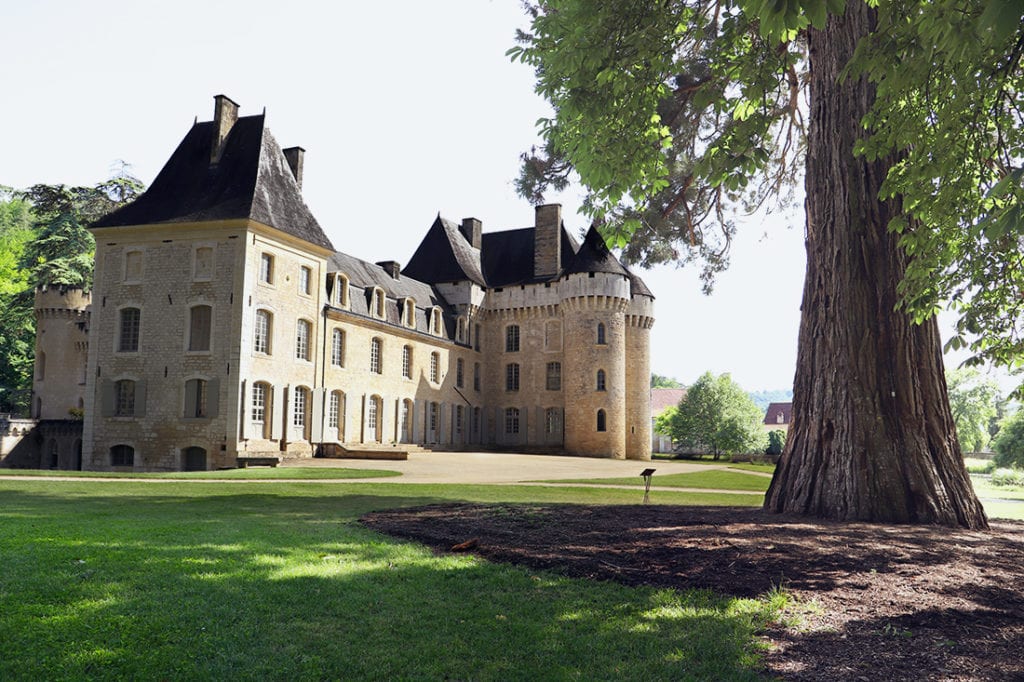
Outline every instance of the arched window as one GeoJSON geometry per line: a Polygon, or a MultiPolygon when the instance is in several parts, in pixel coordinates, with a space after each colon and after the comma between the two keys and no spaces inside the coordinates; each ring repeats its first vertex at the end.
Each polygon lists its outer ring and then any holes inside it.
{"type": "Polygon", "coordinates": [[[344,365],[344,332],[340,329],[335,328],[332,333],[331,362],[332,366],[341,367],[344,365]]]}
{"type": "Polygon", "coordinates": [[[272,349],[271,345],[273,314],[266,310],[257,310],[255,319],[254,330],[254,352],[268,354],[270,354],[272,349]]]}
{"type": "Polygon", "coordinates": [[[520,426],[520,413],[518,408],[511,407],[505,409],[505,434],[518,434],[520,426]]]}
{"type": "Polygon", "coordinates": [[[347,276],[343,274],[339,274],[336,278],[334,296],[335,305],[342,308],[349,308],[349,280],[347,276]]]}
{"type": "Polygon", "coordinates": [[[403,378],[412,379],[412,366],[413,350],[410,345],[403,346],[402,363],[402,374],[403,378]]]}
{"type": "Polygon", "coordinates": [[[518,391],[520,386],[520,367],[518,363],[511,363],[506,366],[506,391],[518,391]]]}
{"type": "Polygon", "coordinates": [[[386,297],[384,291],[379,287],[375,287],[372,292],[371,311],[374,316],[379,319],[385,319],[385,303],[386,297]]]}
{"type": "Polygon", "coordinates": [[[439,404],[436,402],[430,402],[428,408],[428,428],[430,436],[430,440],[435,441],[438,439],[439,409],[439,404]]]}
{"type": "Polygon", "coordinates": [[[296,332],[296,346],[295,355],[296,359],[309,361],[310,357],[310,347],[311,329],[312,325],[309,321],[301,319],[297,321],[296,332]]]}
{"type": "Polygon", "coordinates": [[[140,322],[141,314],[140,309],[132,307],[120,309],[119,322],[118,345],[118,352],[137,352],[139,348],[140,326],[140,322]]]}
{"type": "Polygon", "coordinates": [[[603,409],[599,409],[597,413],[597,432],[604,432],[607,430],[606,425],[606,414],[603,409]]]}
{"type": "Polygon", "coordinates": [[[440,357],[437,351],[431,353],[430,362],[430,381],[433,383],[440,383],[440,357]]]}
{"type": "Polygon", "coordinates": [[[370,354],[370,369],[371,373],[382,374],[382,339],[375,337],[371,339],[370,354]]]}
{"type": "Polygon", "coordinates": [[[518,352],[520,349],[520,329],[518,325],[509,325],[506,329],[505,352],[518,352]]]}
{"type": "Polygon", "coordinates": [[[606,344],[605,325],[602,323],[598,323],[597,328],[597,344],[602,345],[606,344]]]}
{"type": "Polygon", "coordinates": [[[211,338],[212,307],[208,305],[198,305],[190,307],[189,326],[189,335],[188,350],[193,352],[198,351],[209,351],[211,338]]]}
{"type": "Polygon", "coordinates": [[[415,301],[411,298],[405,298],[403,305],[403,321],[404,325],[411,328],[415,328],[416,324],[415,311],[415,301]]]}
{"type": "Polygon", "coordinates": [[[462,358],[458,358],[456,364],[456,386],[461,389],[464,385],[464,362],[462,358]]]}
{"type": "Polygon", "coordinates": [[[434,307],[431,312],[431,333],[438,336],[442,334],[441,311],[439,307],[434,307]]]}
{"type": "Polygon", "coordinates": [[[110,447],[110,462],[112,467],[134,467],[134,448],[128,445],[121,444],[110,447]]]}
{"type": "Polygon", "coordinates": [[[115,416],[134,416],[135,412],[136,382],[132,380],[124,379],[115,382],[114,389],[115,394],[114,413],[115,416]]]}
{"type": "Polygon", "coordinates": [[[598,369],[596,376],[596,391],[606,391],[606,375],[604,369],[598,369]]]}

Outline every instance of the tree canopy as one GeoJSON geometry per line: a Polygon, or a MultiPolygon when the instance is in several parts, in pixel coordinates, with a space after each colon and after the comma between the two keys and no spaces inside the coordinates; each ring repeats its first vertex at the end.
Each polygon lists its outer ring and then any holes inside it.
{"type": "Polygon", "coordinates": [[[674,378],[660,375],[652,373],[651,378],[651,388],[683,388],[683,384],[674,378]]]}
{"type": "Polygon", "coordinates": [[[1000,404],[1003,400],[997,383],[991,379],[985,379],[975,368],[962,368],[946,372],[950,404],[959,439],[966,452],[980,452],[990,443],[989,426],[998,413],[1000,404]]]}
{"type": "Polygon", "coordinates": [[[995,459],[997,466],[1006,467],[1012,467],[1024,469],[1024,410],[1019,410],[1014,414],[1002,421],[999,432],[993,441],[994,448],[997,453],[995,459]]]}
{"type": "Polygon", "coordinates": [[[766,437],[761,426],[763,415],[743,389],[727,373],[716,377],[707,371],[689,388],[674,412],[668,418],[667,430],[674,443],[687,447],[706,450],[717,459],[722,455],[729,455],[759,451],[765,447],[766,437]]]}

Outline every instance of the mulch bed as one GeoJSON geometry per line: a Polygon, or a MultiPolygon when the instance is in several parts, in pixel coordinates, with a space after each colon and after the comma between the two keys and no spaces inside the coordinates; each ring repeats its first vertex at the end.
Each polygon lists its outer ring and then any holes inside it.
{"type": "Polygon", "coordinates": [[[375,530],[419,541],[445,553],[457,545],[491,561],[514,563],[583,578],[676,588],[707,588],[723,594],[752,597],[781,584],[801,603],[819,606],[800,610],[799,626],[775,625],[765,634],[772,646],[765,657],[766,675],[805,680],[1024,680],[1024,522],[996,521],[988,532],[977,532],[931,527],[829,522],[791,516],[767,514],[758,509],[707,507],[446,504],[368,514],[361,522],[375,530]]]}

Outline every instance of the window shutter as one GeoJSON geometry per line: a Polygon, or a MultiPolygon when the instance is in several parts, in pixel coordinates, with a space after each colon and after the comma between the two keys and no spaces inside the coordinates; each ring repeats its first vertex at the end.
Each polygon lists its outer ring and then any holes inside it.
{"type": "Polygon", "coordinates": [[[213,378],[208,381],[207,386],[207,416],[211,418],[218,416],[219,410],[219,392],[220,382],[218,378],[213,378]]]}
{"type": "Polygon", "coordinates": [[[310,439],[314,442],[318,442],[322,440],[323,432],[323,428],[324,410],[323,410],[325,391],[323,386],[312,390],[312,415],[311,434],[310,439]]]}
{"type": "Polygon", "coordinates": [[[240,387],[240,394],[241,398],[240,402],[241,408],[240,438],[245,439],[253,437],[251,424],[252,406],[252,398],[251,387],[248,381],[242,380],[240,387]]]}
{"type": "Polygon", "coordinates": [[[185,382],[184,409],[184,418],[194,418],[196,414],[196,399],[197,379],[192,379],[185,382]]]}
{"type": "Polygon", "coordinates": [[[146,412],[146,381],[141,380],[136,382],[135,383],[135,393],[134,416],[145,416],[146,412]]]}
{"type": "Polygon", "coordinates": [[[100,391],[101,393],[101,412],[103,417],[112,417],[115,413],[115,394],[113,381],[106,380],[101,383],[100,391]]]}
{"type": "Polygon", "coordinates": [[[281,439],[283,432],[283,426],[285,415],[285,409],[287,398],[285,384],[279,384],[274,386],[273,391],[273,414],[271,426],[271,439],[281,439]]]}

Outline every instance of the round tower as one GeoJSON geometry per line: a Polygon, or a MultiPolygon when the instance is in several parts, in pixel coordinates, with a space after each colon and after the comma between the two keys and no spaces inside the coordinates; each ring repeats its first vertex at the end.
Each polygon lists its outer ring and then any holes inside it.
{"type": "Polygon", "coordinates": [[[625,314],[626,390],[626,455],[627,459],[647,460],[651,459],[652,431],[650,397],[650,330],[654,323],[653,310],[653,297],[646,294],[638,294],[635,290],[625,314]]]}
{"type": "Polygon", "coordinates": [[[565,370],[563,384],[565,403],[565,450],[571,454],[623,458],[627,457],[626,434],[628,429],[625,405],[627,396],[626,313],[630,298],[628,278],[618,274],[598,272],[571,274],[561,284],[563,291],[561,306],[563,321],[565,370]]]}
{"type": "Polygon", "coordinates": [[[38,419],[65,419],[80,418],[84,400],[88,339],[87,335],[91,294],[82,290],[51,285],[37,288],[34,297],[34,309],[37,323],[33,391],[31,410],[32,416],[38,419]]]}

